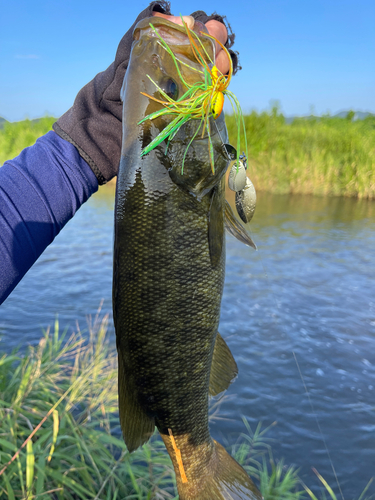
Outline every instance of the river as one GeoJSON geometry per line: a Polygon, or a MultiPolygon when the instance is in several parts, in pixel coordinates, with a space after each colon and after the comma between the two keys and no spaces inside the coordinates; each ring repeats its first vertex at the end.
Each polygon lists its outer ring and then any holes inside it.
{"type": "MultiPolygon", "coordinates": [[[[239,367],[239,375],[228,391],[220,409],[220,418],[212,423],[212,434],[222,442],[233,443],[245,428],[240,415],[246,416],[253,430],[261,420],[264,428],[276,422],[265,435],[271,439],[274,460],[284,458],[286,464],[300,467],[300,476],[310,487],[319,483],[311,468],[316,468],[338,493],[325,442],[345,498],[357,498],[375,471],[375,203],[365,200],[272,195],[259,192],[257,209],[252,223],[253,237],[258,246],[257,253],[227,235],[227,270],[220,326],[221,335],[226,338],[239,367]]],[[[53,324],[57,314],[62,328],[76,329],[77,321],[84,330],[87,315],[94,315],[103,299],[102,312],[111,312],[112,249],[113,241],[113,189],[104,187],[82,207],[0,308],[0,350],[9,352],[14,347],[37,343],[44,328],[53,324]]],[[[367,495],[375,494],[375,486],[371,485],[367,495]]],[[[114,341],[113,324],[109,334],[114,341]]]]}

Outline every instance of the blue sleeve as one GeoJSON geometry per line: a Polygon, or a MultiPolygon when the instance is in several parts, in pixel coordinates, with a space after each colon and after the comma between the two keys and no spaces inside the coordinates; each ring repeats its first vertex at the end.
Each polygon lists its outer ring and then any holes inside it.
{"type": "Polygon", "coordinates": [[[0,304],[2,303],[51,242],[84,202],[98,189],[98,181],[88,164],[83,160],[74,146],[60,137],[55,132],[51,131],[44,136],[38,139],[34,145],[23,150],[19,156],[4,163],[0,170],[0,304]]]}

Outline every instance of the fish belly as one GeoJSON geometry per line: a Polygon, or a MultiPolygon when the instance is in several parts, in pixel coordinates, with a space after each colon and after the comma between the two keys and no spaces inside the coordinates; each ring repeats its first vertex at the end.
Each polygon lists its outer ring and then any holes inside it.
{"type": "Polygon", "coordinates": [[[174,184],[166,176],[163,180],[169,188],[148,189],[142,171],[138,171],[133,184],[122,199],[122,206],[117,206],[116,211],[122,217],[116,216],[114,300],[114,314],[118,349],[122,356],[125,384],[130,384],[138,404],[147,416],[153,420],[162,434],[168,434],[168,428],[176,435],[189,435],[194,444],[198,445],[209,440],[208,421],[208,390],[212,355],[217,331],[224,276],[224,244],[222,254],[216,265],[211,264],[208,240],[208,230],[210,199],[209,194],[200,201],[174,184]]]}

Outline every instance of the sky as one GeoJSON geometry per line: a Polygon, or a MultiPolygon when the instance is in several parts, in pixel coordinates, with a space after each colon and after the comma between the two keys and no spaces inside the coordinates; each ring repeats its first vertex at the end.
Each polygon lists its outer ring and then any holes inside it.
{"type": "MultiPolygon", "coordinates": [[[[210,14],[215,11],[227,17],[236,35],[236,42],[233,48],[239,51],[242,70],[233,78],[229,88],[237,95],[244,112],[268,110],[273,102],[278,101],[285,116],[334,113],[344,110],[369,111],[375,113],[375,0],[238,0],[230,2],[206,0],[189,0],[189,8],[186,1],[176,0],[171,3],[173,15],[187,15],[196,10],[204,10],[210,14]]],[[[0,115],[10,121],[41,117],[46,114],[58,117],[71,106],[78,91],[99,72],[107,68],[114,58],[118,43],[139,13],[148,5],[148,1],[88,0],[0,0],[0,115]]]]}

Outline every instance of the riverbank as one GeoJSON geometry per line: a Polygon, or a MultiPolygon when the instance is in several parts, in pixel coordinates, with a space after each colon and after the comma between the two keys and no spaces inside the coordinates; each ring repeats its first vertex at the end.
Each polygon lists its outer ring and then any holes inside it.
{"type": "MultiPolygon", "coordinates": [[[[81,500],[151,499],[177,499],[173,469],[163,444],[157,434],[142,448],[129,455],[120,433],[117,412],[117,380],[116,351],[106,340],[108,316],[101,319],[97,316],[90,324],[87,332],[79,332],[66,339],[66,331],[62,334],[57,320],[52,330],[47,330],[37,346],[29,348],[25,357],[18,352],[0,355],[0,475],[0,496],[12,500],[28,498],[51,500],[81,500]]],[[[317,499],[313,492],[299,480],[296,470],[272,459],[272,452],[264,429],[259,425],[254,432],[244,418],[244,431],[235,444],[228,450],[256,481],[265,500],[298,500],[303,496],[317,499]]],[[[332,499],[336,498],[329,486],[321,480],[332,499]]],[[[211,408],[211,414],[217,413],[220,401],[211,408]]]]}
{"type": "MultiPolygon", "coordinates": [[[[249,161],[248,175],[252,180],[257,190],[267,191],[276,194],[303,194],[345,196],[351,196],[375,199],[375,116],[369,116],[362,120],[353,121],[349,112],[347,119],[332,116],[296,118],[289,124],[276,107],[269,113],[252,113],[244,117],[247,134],[249,161]]],[[[228,116],[226,120],[231,144],[236,144],[236,128],[233,116],[228,116]]]]}
{"type": "MultiPolygon", "coordinates": [[[[350,114],[345,118],[325,116],[319,117],[296,118],[291,123],[287,123],[284,116],[275,108],[270,112],[258,113],[254,112],[245,116],[249,158],[249,168],[248,173],[258,191],[266,191],[277,194],[297,193],[302,194],[345,196],[375,199],[375,116],[369,116],[362,120],[353,120],[350,114]]],[[[14,123],[6,123],[0,131],[0,165],[7,159],[15,157],[24,147],[32,145],[38,137],[50,130],[55,119],[51,117],[45,117],[37,121],[26,120],[14,123]]],[[[233,115],[226,118],[231,143],[236,144],[236,129],[233,115]]]]}

